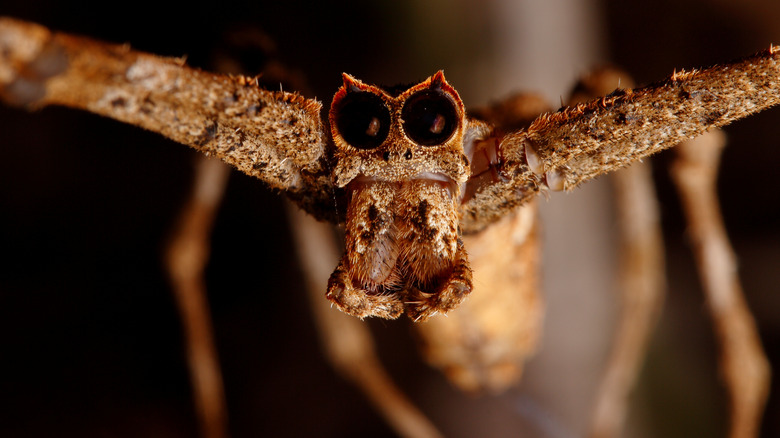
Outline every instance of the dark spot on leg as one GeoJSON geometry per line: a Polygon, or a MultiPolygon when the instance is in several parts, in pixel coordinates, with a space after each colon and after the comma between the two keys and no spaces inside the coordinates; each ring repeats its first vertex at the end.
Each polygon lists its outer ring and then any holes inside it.
{"type": "Polygon", "coordinates": [[[21,106],[30,104],[39,100],[45,97],[46,93],[45,85],[41,82],[19,77],[6,86],[2,91],[4,92],[4,98],[8,103],[21,106]]]}
{"type": "Polygon", "coordinates": [[[387,151],[385,151],[382,156],[383,160],[385,161],[389,161],[390,155],[391,154],[387,151]]]}
{"type": "Polygon", "coordinates": [[[196,144],[200,146],[205,145],[211,142],[216,137],[218,128],[218,123],[213,123],[206,127],[205,131],[197,138],[196,144]]]}
{"type": "Polygon", "coordinates": [[[156,107],[156,104],[148,97],[150,96],[146,96],[143,101],[141,105],[140,110],[142,113],[147,115],[152,113],[154,108],[156,107]]]}
{"type": "Polygon", "coordinates": [[[427,222],[427,215],[429,207],[430,206],[427,200],[422,200],[418,205],[418,215],[423,222],[427,222]]]}
{"type": "Polygon", "coordinates": [[[414,226],[418,231],[418,236],[429,236],[431,231],[431,230],[428,226],[427,216],[430,205],[427,200],[422,200],[417,206],[417,214],[412,217],[411,221],[414,226]]]}
{"type": "Polygon", "coordinates": [[[722,117],[723,115],[724,114],[720,111],[715,110],[705,115],[704,119],[704,123],[708,125],[712,125],[719,121],[722,117]]]}
{"type": "Polygon", "coordinates": [[[375,221],[378,215],[378,211],[375,205],[371,205],[368,210],[368,217],[371,222],[375,221]]]}
{"type": "Polygon", "coordinates": [[[627,92],[625,89],[617,88],[607,95],[607,97],[614,97],[623,96],[627,94],[627,92]]]}
{"type": "Polygon", "coordinates": [[[115,108],[118,107],[125,107],[127,102],[126,101],[123,97],[118,97],[110,101],[111,106],[115,108]]]}
{"type": "Polygon", "coordinates": [[[246,111],[247,116],[252,117],[256,115],[262,111],[267,105],[263,102],[257,102],[257,103],[249,106],[246,111]]]}
{"type": "Polygon", "coordinates": [[[28,74],[42,82],[47,79],[65,72],[69,65],[69,59],[64,48],[58,44],[50,43],[44,47],[36,57],[27,67],[28,74]]]}
{"type": "Polygon", "coordinates": [[[410,160],[412,157],[412,153],[410,149],[407,149],[404,155],[404,158],[408,160],[410,160]]]}

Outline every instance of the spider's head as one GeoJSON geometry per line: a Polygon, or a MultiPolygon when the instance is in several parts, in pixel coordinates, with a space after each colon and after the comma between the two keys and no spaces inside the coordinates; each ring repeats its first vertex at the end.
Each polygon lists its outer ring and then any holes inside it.
{"type": "Polygon", "coordinates": [[[400,181],[417,178],[448,180],[460,184],[469,178],[469,163],[463,149],[466,118],[464,106],[455,89],[448,84],[443,74],[441,70],[431,77],[395,95],[374,85],[366,84],[344,73],[344,83],[334,97],[329,114],[330,128],[336,149],[335,184],[342,188],[357,177],[383,181],[400,181]]]}

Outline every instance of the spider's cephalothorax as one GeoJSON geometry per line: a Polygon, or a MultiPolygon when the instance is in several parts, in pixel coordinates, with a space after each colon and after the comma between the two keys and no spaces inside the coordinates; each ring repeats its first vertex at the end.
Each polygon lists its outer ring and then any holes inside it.
{"type": "Polygon", "coordinates": [[[469,161],[463,150],[468,123],[463,105],[456,91],[446,82],[443,73],[439,73],[397,94],[361,82],[345,74],[344,84],[335,95],[329,117],[335,148],[336,163],[333,175],[337,186],[346,188],[349,200],[345,225],[346,252],[329,280],[327,297],[342,310],[359,317],[372,316],[395,318],[405,312],[415,320],[422,320],[438,312],[445,312],[457,306],[472,289],[471,272],[458,227],[458,206],[462,186],[470,176],[469,161]]]}

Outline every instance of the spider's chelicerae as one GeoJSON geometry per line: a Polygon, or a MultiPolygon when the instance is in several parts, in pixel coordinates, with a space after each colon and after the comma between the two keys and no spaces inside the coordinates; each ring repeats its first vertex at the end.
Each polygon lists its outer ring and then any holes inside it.
{"type": "MultiPolygon", "coordinates": [[[[502,391],[519,379],[523,363],[538,347],[542,305],[537,293],[538,251],[534,194],[573,189],[578,184],[779,102],[778,51],[772,47],[751,57],[696,72],[678,71],[660,83],[632,90],[626,75],[604,71],[583,81],[568,102],[581,104],[550,113],[540,98],[521,94],[484,108],[466,109],[452,79],[439,72],[410,85],[378,86],[345,74],[329,108],[291,91],[266,91],[258,82],[273,77],[222,76],[191,69],[181,59],[163,58],[135,51],[126,45],[113,45],[51,32],[34,24],[4,18],[0,25],[0,99],[11,105],[34,107],[61,105],[80,108],[152,130],[228,163],[284,193],[314,217],[343,224],[344,256],[328,267],[330,280],[320,278],[329,242],[291,208],[297,245],[308,287],[318,295],[314,307],[330,302],[351,316],[396,318],[405,313],[415,320],[426,358],[463,389],[502,391]]],[[[715,166],[701,155],[720,146],[689,144],[675,165],[683,198],[688,207],[693,246],[697,248],[723,352],[722,364],[729,388],[732,436],[755,436],[767,391],[766,368],[750,317],[733,288],[719,289],[731,281],[728,249],[709,247],[710,204],[696,204],[710,192],[707,183],[685,182],[688,175],[709,174],[715,166]]],[[[221,387],[216,385],[211,336],[198,298],[208,231],[220,194],[206,188],[225,173],[216,166],[200,164],[194,193],[176,233],[169,246],[167,268],[182,309],[199,415],[205,435],[219,436],[224,427],[221,387]]],[[[624,406],[658,301],[660,271],[652,195],[634,187],[648,176],[624,176],[621,227],[625,227],[628,266],[623,274],[642,284],[633,286],[650,311],[630,317],[615,348],[593,412],[592,435],[607,436],[618,431],[625,415],[609,403],[624,406]]],[[[392,387],[376,361],[361,324],[332,310],[314,310],[331,362],[362,389],[398,432],[414,436],[436,435],[434,427],[392,387]]],[[[248,277],[263,312],[288,314],[302,311],[276,305],[265,291],[278,290],[274,271],[265,272],[252,260],[229,263],[229,283],[248,277]]],[[[110,271],[120,264],[125,280],[112,283],[119,290],[137,290],[133,264],[113,253],[88,257],[86,262],[110,271]]],[[[550,413],[539,413],[538,402],[520,398],[522,427],[560,435],[561,425],[545,429],[550,413]]],[[[306,359],[296,360],[298,381],[292,388],[267,389],[292,408],[297,388],[316,388],[323,379],[307,378],[306,359]]],[[[235,218],[228,227],[239,246],[249,245],[264,226],[235,218]]],[[[77,166],[66,157],[48,161],[32,154],[24,167],[40,179],[52,167],[77,166]]],[[[285,327],[254,329],[255,336],[276,338],[281,346],[300,343],[285,327]]],[[[27,294],[74,275],[73,271],[29,277],[27,294]]],[[[31,244],[35,257],[19,252],[18,260],[69,255],[65,248],[31,244]]],[[[141,174],[150,164],[148,158],[134,162],[99,162],[109,173],[126,166],[141,174]]],[[[426,386],[418,371],[401,386],[413,391],[426,386]]],[[[95,221],[95,236],[114,239],[110,225],[95,221]]],[[[262,346],[264,360],[273,362],[285,352],[262,346]]],[[[59,135],[59,130],[43,126],[26,136],[59,135]]],[[[37,209],[16,196],[8,209],[37,209]]],[[[46,185],[55,204],[60,182],[49,180],[46,185]]],[[[228,401],[239,390],[226,371],[228,401]]],[[[217,329],[217,346],[230,345],[230,336],[217,329]]],[[[53,345],[68,345],[68,333],[53,337],[53,345]]],[[[124,133],[147,143],[148,135],[127,129],[124,133]]],[[[213,306],[237,306],[212,295],[213,306]]],[[[212,264],[219,266],[220,247],[215,243],[212,264]]],[[[45,315],[57,311],[50,303],[41,303],[45,315]]],[[[24,430],[24,415],[9,430],[24,430]]],[[[721,142],[716,130],[703,141],[721,142]]],[[[9,154],[25,154],[9,141],[9,154]]],[[[257,204],[258,212],[267,216],[272,209],[257,204]]],[[[143,326],[148,315],[138,313],[136,323],[143,326]]],[[[94,200],[82,209],[102,209],[94,200]]],[[[134,208],[121,203],[121,216],[134,208]]],[[[24,293],[10,280],[8,290],[24,293]]],[[[267,243],[253,252],[269,252],[267,243]]],[[[22,393],[11,384],[11,394],[22,393]]]]}

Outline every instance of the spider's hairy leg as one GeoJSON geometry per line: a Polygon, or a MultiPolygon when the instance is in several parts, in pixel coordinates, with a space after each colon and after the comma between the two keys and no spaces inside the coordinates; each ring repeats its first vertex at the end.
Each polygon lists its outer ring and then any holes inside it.
{"type": "Polygon", "coordinates": [[[465,233],[478,231],[527,200],[553,180],[559,188],[567,190],[599,175],[616,169],[700,134],[713,127],[722,126],[780,103],[780,48],[773,47],[749,57],[697,71],[675,73],[663,81],[635,90],[618,90],[606,97],[540,117],[527,129],[504,136],[499,145],[502,179],[480,191],[463,205],[461,225],[465,233]],[[593,155],[595,159],[576,161],[588,155],[593,155]]]}
{"type": "Polygon", "coordinates": [[[326,297],[342,311],[350,315],[360,318],[375,316],[388,319],[397,319],[403,312],[403,305],[393,293],[369,293],[364,289],[354,284],[350,271],[348,257],[344,255],[328,281],[326,297]]]}
{"type": "MultiPolygon", "coordinates": [[[[506,183],[506,178],[500,173],[502,165],[499,148],[502,137],[507,133],[527,128],[538,116],[551,110],[550,104],[541,94],[522,92],[513,94],[489,106],[476,108],[470,111],[469,130],[470,134],[466,140],[467,152],[470,158],[470,165],[471,175],[463,191],[462,204],[469,205],[474,195],[483,190],[490,190],[491,186],[502,181],[506,183]]],[[[533,162],[528,164],[533,168],[533,162]]]]}
{"type": "Polygon", "coordinates": [[[332,190],[325,160],[326,141],[320,116],[321,103],[293,93],[263,90],[254,78],[214,74],[187,67],[181,59],[159,57],[133,50],[127,45],[111,44],[51,31],[42,26],[0,16],[0,101],[37,108],[49,105],[59,105],[82,109],[156,132],[208,155],[214,155],[243,172],[266,182],[271,188],[284,191],[303,208],[321,219],[333,219],[332,190]]]}
{"type": "Polygon", "coordinates": [[[397,263],[399,252],[392,209],[395,193],[394,184],[386,182],[359,183],[353,181],[345,228],[345,253],[329,280],[326,297],[344,312],[357,317],[375,316],[394,319],[402,314],[404,307],[399,295],[401,287],[401,277],[397,263]]]}
{"type": "Polygon", "coordinates": [[[443,185],[436,181],[413,180],[403,185],[396,207],[399,245],[402,249],[401,259],[408,276],[409,293],[406,299],[408,315],[415,321],[423,321],[439,312],[446,313],[456,307],[472,290],[472,274],[467,255],[459,236],[456,207],[453,198],[453,188],[449,185],[443,185]]]}
{"type": "MultiPolygon", "coordinates": [[[[447,313],[456,308],[472,290],[472,269],[463,242],[458,238],[454,258],[446,260],[447,275],[439,284],[439,289],[432,293],[415,286],[410,286],[409,294],[407,298],[407,314],[416,322],[424,321],[439,313],[447,313]]],[[[434,253],[428,257],[437,257],[434,253]]]]}
{"type": "Polygon", "coordinates": [[[438,312],[447,312],[459,304],[471,290],[471,272],[466,254],[457,229],[457,213],[451,187],[442,185],[439,181],[418,180],[403,182],[374,181],[370,182],[353,182],[350,186],[351,197],[347,211],[347,220],[345,230],[346,252],[330,279],[326,296],[342,310],[357,317],[373,316],[395,318],[405,311],[415,320],[424,320],[438,312]]]}
{"type": "MultiPolygon", "coordinates": [[[[602,438],[619,436],[628,413],[631,395],[645,356],[649,341],[659,317],[665,293],[663,243],[658,202],[654,188],[650,161],[645,161],[615,172],[611,179],[614,189],[621,257],[620,264],[620,318],[616,327],[610,355],[603,374],[594,404],[590,433],[591,438],[602,438]]],[[[585,102],[607,94],[620,84],[631,87],[633,82],[628,73],[609,67],[604,67],[593,71],[582,77],[575,87],[569,99],[569,105],[585,102]]],[[[575,160],[571,167],[588,167],[587,161],[600,159],[599,155],[585,155],[575,160]]]]}

